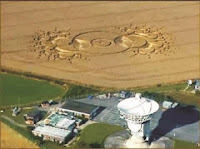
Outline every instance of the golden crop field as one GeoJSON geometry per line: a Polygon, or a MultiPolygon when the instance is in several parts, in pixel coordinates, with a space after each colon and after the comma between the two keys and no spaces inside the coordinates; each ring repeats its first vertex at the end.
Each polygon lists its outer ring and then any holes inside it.
{"type": "Polygon", "coordinates": [[[40,148],[38,147],[34,144],[28,140],[12,129],[3,123],[1,121],[1,148],[9,149],[10,148],[22,148],[20,149],[25,148],[40,148]]]}
{"type": "Polygon", "coordinates": [[[23,71],[50,76],[57,78],[75,81],[80,83],[106,87],[124,88],[140,86],[153,85],[161,83],[175,82],[199,77],[199,2],[191,1],[153,1],[155,2],[141,1],[134,2],[128,1],[102,1],[98,2],[92,1],[66,1],[59,2],[47,1],[16,2],[1,2],[1,17],[2,21],[1,25],[2,33],[2,52],[1,59],[2,66],[14,69],[19,71],[23,71]]]}

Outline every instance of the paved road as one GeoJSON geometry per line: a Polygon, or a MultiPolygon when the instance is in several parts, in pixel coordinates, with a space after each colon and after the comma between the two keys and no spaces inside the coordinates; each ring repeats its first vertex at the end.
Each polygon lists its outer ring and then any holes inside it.
{"type": "MultiPolygon", "coordinates": [[[[120,119],[119,114],[117,107],[117,105],[119,102],[119,100],[114,98],[110,99],[91,99],[93,100],[85,99],[81,99],[77,101],[95,105],[107,107],[104,110],[93,119],[94,121],[103,122],[111,124],[119,125],[124,126],[125,122],[124,121],[120,119]]],[[[197,121],[197,122],[179,127],[173,129],[164,135],[171,138],[181,139],[179,140],[184,140],[196,143],[199,142],[199,121],[197,121]],[[175,133],[175,137],[174,135],[175,133]]],[[[163,112],[160,108],[157,113],[154,114],[152,119],[151,122],[151,130],[153,130],[157,127],[162,116],[163,112]]]]}

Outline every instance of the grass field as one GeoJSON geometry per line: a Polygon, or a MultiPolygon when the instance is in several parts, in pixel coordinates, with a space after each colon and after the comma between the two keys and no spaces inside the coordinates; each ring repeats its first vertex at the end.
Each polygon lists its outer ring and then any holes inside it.
{"type": "Polygon", "coordinates": [[[186,91],[182,91],[187,87],[187,83],[180,83],[176,84],[172,84],[164,85],[159,87],[157,86],[146,88],[130,89],[135,92],[143,93],[144,96],[145,94],[151,98],[159,102],[161,102],[165,100],[171,100],[184,104],[190,105],[194,105],[198,107],[200,107],[200,97],[198,94],[194,94],[190,92],[194,89],[194,85],[190,86],[186,91]]]}
{"type": "Polygon", "coordinates": [[[1,122],[1,146],[0,148],[14,148],[12,147],[19,148],[33,148],[31,149],[36,148],[40,148],[34,144],[30,141],[25,138],[15,131],[8,126],[1,122]]]}
{"type": "Polygon", "coordinates": [[[42,149],[66,149],[66,147],[58,144],[54,142],[48,141],[44,141],[46,142],[39,147],[42,149]]]}
{"type": "MultiPolygon", "coordinates": [[[[195,144],[190,142],[179,140],[173,140],[175,141],[174,146],[174,148],[195,148],[195,144]]],[[[196,148],[197,148],[197,147],[196,146],[196,148]]]]}
{"type": "Polygon", "coordinates": [[[15,75],[10,74],[6,74],[0,73],[0,83],[1,81],[0,88],[0,102],[2,107],[4,106],[15,105],[19,104],[20,105],[37,102],[38,101],[53,99],[59,96],[62,96],[65,92],[65,90],[61,87],[50,83],[45,81],[41,81],[30,79],[23,77],[15,75]]]}
{"type": "Polygon", "coordinates": [[[200,96],[196,96],[195,94],[186,93],[182,92],[173,92],[169,93],[166,93],[166,95],[170,96],[178,102],[183,103],[189,105],[194,105],[198,107],[199,109],[200,107],[200,96]]]}
{"type": "Polygon", "coordinates": [[[145,88],[134,89],[134,91],[141,92],[147,91],[150,92],[157,92],[155,93],[159,92],[157,93],[162,92],[168,92],[173,91],[184,90],[186,88],[187,84],[188,83],[185,82],[181,83],[175,84],[161,85],[160,87],[156,86],[145,88]]]}
{"type": "Polygon", "coordinates": [[[117,131],[124,129],[119,126],[117,126],[101,123],[96,123],[88,126],[80,133],[80,137],[74,145],[73,147],[80,148],[80,147],[85,148],[98,148],[103,147],[103,143],[107,136],[117,131]]]}
{"type": "Polygon", "coordinates": [[[69,86],[67,91],[65,95],[64,96],[64,97],[69,98],[81,98],[86,97],[86,96],[95,94],[100,92],[100,89],[99,88],[95,88],[89,87],[78,85],[72,84],[67,85],[69,86]]]}

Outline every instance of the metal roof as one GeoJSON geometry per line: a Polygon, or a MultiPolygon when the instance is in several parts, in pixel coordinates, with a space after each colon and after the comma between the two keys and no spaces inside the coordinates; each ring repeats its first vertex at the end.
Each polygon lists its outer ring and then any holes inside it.
{"type": "Polygon", "coordinates": [[[50,125],[56,127],[67,129],[73,124],[75,123],[75,120],[72,120],[68,118],[69,117],[61,114],[55,113],[52,114],[45,119],[44,121],[50,125]]]}
{"type": "Polygon", "coordinates": [[[32,118],[36,117],[41,114],[41,111],[36,109],[35,110],[30,112],[30,113],[27,114],[28,117],[34,117],[32,118]]]}
{"type": "Polygon", "coordinates": [[[195,82],[196,83],[194,84],[199,86],[200,84],[200,80],[196,80],[195,82]]]}
{"type": "Polygon", "coordinates": [[[75,120],[70,120],[66,118],[64,119],[63,119],[56,124],[57,127],[59,127],[67,129],[73,124],[75,123],[75,120]]]}
{"type": "Polygon", "coordinates": [[[73,100],[69,100],[60,108],[67,109],[74,111],[85,113],[89,114],[99,106],[97,106],[93,105],[80,102],[72,101],[73,100]]]}
{"type": "Polygon", "coordinates": [[[33,133],[37,133],[50,136],[53,137],[55,137],[63,139],[68,136],[71,132],[71,131],[63,129],[53,127],[45,125],[43,126],[37,126],[33,131],[33,133]]]}

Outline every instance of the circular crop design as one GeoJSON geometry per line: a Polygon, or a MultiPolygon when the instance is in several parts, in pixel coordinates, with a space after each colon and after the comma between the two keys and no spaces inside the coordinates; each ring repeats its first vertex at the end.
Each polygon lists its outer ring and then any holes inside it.
{"type": "Polygon", "coordinates": [[[113,32],[105,31],[92,31],[88,32],[82,33],[74,37],[72,41],[73,46],[78,50],[81,50],[88,53],[95,54],[112,54],[116,53],[121,52],[127,49],[128,48],[122,47],[114,43],[115,38],[120,35],[118,34],[113,32]]]}
{"type": "Polygon", "coordinates": [[[147,40],[146,40],[143,38],[139,36],[137,36],[134,34],[130,35],[125,35],[118,37],[115,39],[115,43],[118,44],[123,47],[128,48],[132,47],[137,48],[141,47],[147,44],[147,40]]]}
{"type": "Polygon", "coordinates": [[[130,25],[129,27],[115,27],[105,31],[91,31],[83,32],[73,37],[71,37],[70,31],[60,31],[56,29],[53,31],[39,31],[33,36],[33,40],[30,41],[32,49],[31,51],[38,52],[38,57],[40,58],[45,56],[50,60],[68,59],[71,63],[74,58],[78,58],[86,60],[90,60],[86,57],[88,56],[84,57],[84,53],[91,56],[95,54],[95,55],[116,54],[116,53],[129,52],[131,58],[132,57],[138,55],[146,55],[150,58],[151,55],[156,54],[165,54],[165,55],[169,54],[173,42],[172,41],[173,39],[166,33],[162,33],[161,29],[157,29],[151,28],[144,26],[134,26],[130,25]]]}
{"type": "Polygon", "coordinates": [[[95,39],[91,41],[91,45],[97,47],[101,48],[102,47],[103,48],[111,45],[112,43],[112,41],[105,39],[100,39],[102,38],[98,39],[95,39]]]}

